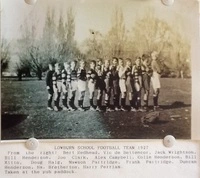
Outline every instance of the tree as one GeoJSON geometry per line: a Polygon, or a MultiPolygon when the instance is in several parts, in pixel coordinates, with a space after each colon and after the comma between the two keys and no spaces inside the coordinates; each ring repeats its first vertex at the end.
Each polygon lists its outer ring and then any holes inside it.
{"type": "Polygon", "coordinates": [[[168,42],[169,36],[171,32],[171,29],[169,25],[165,21],[161,20],[155,16],[154,12],[150,9],[149,9],[145,15],[145,16],[140,19],[137,20],[133,28],[133,34],[132,41],[133,45],[137,50],[138,54],[141,55],[144,53],[149,53],[154,50],[155,50],[160,53],[168,44],[169,46],[168,42]]]}
{"type": "Polygon", "coordinates": [[[76,43],[74,39],[75,33],[75,16],[72,8],[68,8],[66,14],[66,16],[61,12],[59,16],[58,24],[56,24],[55,18],[55,14],[54,10],[50,9],[48,9],[42,36],[41,40],[42,46],[41,44],[42,54],[42,58],[45,60],[46,64],[45,62],[46,66],[51,61],[56,59],[57,62],[63,62],[68,60],[72,57],[76,56],[80,53],[76,45],[76,43]]]}
{"type": "Polygon", "coordinates": [[[7,69],[10,61],[11,56],[10,49],[10,44],[6,41],[8,40],[2,39],[1,42],[1,74],[7,69]]]}
{"type": "Polygon", "coordinates": [[[24,23],[25,24],[21,26],[21,35],[22,35],[20,40],[18,40],[19,51],[18,53],[19,61],[16,66],[16,69],[18,73],[18,79],[21,80],[22,78],[22,74],[25,73],[30,72],[34,72],[40,81],[42,78],[42,72],[44,71],[45,65],[43,65],[43,61],[44,62],[41,55],[41,46],[40,41],[36,39],[36,25],[34,24],[28,24],[26,20],[24,23]]]}
{"type": "Polygon", "coordinates": [[[155,49],[159,54],[159,61],[162,66],[165,75],[173,71],[177,71],[177,77],[179,77],[183,70],[189,72],[189,66],[186,61],[190,58],[189,54],[190,48],[189,42],[185,39],[184,34],[181,34],[175,26],[171,27],[167,22],[156,17],[153,11],[150,8],[145,15],[145,16],[140,19],[136,22],[132,31],[131,44],[132,48],[135,48],[137,52],[136,52],[140,57],[144,53],[150,54],[155,49]]]}
{"type": "Polygon", "coordinates": [[[30,65],[28,61],[28,60],[19,57],[19,60],[16,64],[15,68],[17,73],[18,79],[20,81],[22,80],[22,76],[25,75],[27,77],[31,77],[31,73],[30,75],[31,70],[30,65]]]}
{"type": "Polygon", "coordinates": [[[89,30],[90,36],[90,37],[85,40],[82,46],[82,48],[86,47],[86,51],[82,51],[86,54],[87,58],[92,59],[96,59],[96,58],[104,56],[104,52],[105,52],[103,48],[103,39],[104,39],[102,34],[98,31],[96,31],[91,29],[89,30]]]}
{"type": "Polygon", "coordinates": [[[48,8],[46,17],[45,22],[43,29],[43,33],[41,38],[40,41],[41,46],[40,47],[41,57],[44,64],[44,66],[48,66],[48,63],[55,59],[58,59],[58,53],[59,55],[58,48],[58,40],[56,40],[56,30],[55,15],[55,11],[52,9],[48,8]]]}
{"type": "Polygon", "coordinates": [[[58,52],[59,56],[58,59],[60,62],[67,61],[76,56],[79,55],[79,51],[77,47],[76,43],[74,39],[75,33],[75,16],[72,8],[71,7],[67,9],[66,15],[66,19],[67,20],[63,19],[63,15],[61,12],[59,19],[59,23],[57,29],[57,36],[58,48],[58,52]]]}
{"type": "Polygon", "coordinates": [[[127,31],[125,27],[124,18],[123,13],[121,8],[116,7],[113,12],[113,14],[111,18],[111,26],[107,33],[103,35],[99,31],[92,29],[94,30],[89,30],[90,36],[91,37],[85,40],[83,45],[87,46],[86,47],[86,55],[90,58],[95,58],[100,57],[109,59],[114,56],[118,57],[122,57],[126,55],[127,49],[127,41],[128,43],[127,36],[127,31]]]}
{"type": "Polygon", "coordinates": [[[127,40],[127,36],[126,34],[127,32],[125,26],[123,13],[121,8],[116,7],[114,10],[113,17],[112,15],[111,22],[111,28],[106,36],[107,42],[106,44],[107,54],[109,57],[113,56],[117,56],[121,57],[123,56],[125,52],[125,48],[127,40]]]}

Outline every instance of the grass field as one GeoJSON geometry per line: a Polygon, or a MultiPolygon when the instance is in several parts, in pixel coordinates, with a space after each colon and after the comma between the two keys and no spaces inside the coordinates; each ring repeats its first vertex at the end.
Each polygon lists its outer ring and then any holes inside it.
{"type": "MultiPolygon", "coordinates": [[[[2,140],[19,139],[26,139],[32,137],[40,139],[46,139],[59,138],[64,139],[69,138],[110,139],[159,139],[169,134],[174,136],[179,139],[187,139],[191,137],[190,131],[191,131],[191,79],[161,79],[162,88],[161,90],[159,102],[163,109],[160,113],[160,120],[157,122],[146,127],[142,126],[140,119],[147,113],[121,112],[123,111],[106,113],[104,112],[88,111],[80,112],[82,111],[68,112],[64,111],[56,112],[46,110],[47,100],[47,94],[45,85],[45,81],[38,81],[35,79],[24,79],[24,81],[18,81],[15,79],[7,79],[3,78],[1,84],[1,102],[2,106],[1,110],[2,114],[1,126],[2,125],[1,134],[2,140]],[[172,118],[171,117],[172,115],[177,115],[172,118]]],[[[86,96],[84,103],[85,107],[89,105],[88,97],[86,96]]],[[[152,98],[150,98],[150,105],[152,105],[152,98]]]]}

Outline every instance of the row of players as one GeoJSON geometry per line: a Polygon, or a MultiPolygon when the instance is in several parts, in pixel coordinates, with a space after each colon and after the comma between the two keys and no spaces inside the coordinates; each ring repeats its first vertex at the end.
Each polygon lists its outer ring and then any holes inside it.
{"type": "Polygon", "coordinates": [[[153,89],[153,96],[154,110],[158,109],[158,98],[160,87],[160,74],[161,70],[157,62],[158,53],[154,51],[150,56],[144,54],[141,59],[140,57],[136,58],[134,66],[131,62],[131,59],[127,58],[125,61],[121,58],[112,57],[111,65],[109,60],[105,60],[103,65],[102,59],[94,60],[90,61],[90,68],[87,72],[85,66],[86,64],[84,60],[80,60],[78,70],[77,67],[77,61],[65,62],[64,64],[64,68],[62,71],[59,63],[55,63],[55,71],[53,64],[49,64],[49,70],[47,73],[46,82],[48,93],[48,105],[47,110],[53,110],[57,111],[60,109],[59,104],[61,95],[62,93],[62,100],[63,110],[73,111],[77,109],[84,112],[83,103],[84,98],[87,86],[88,86],[89,92],[90,110],[95,110],[100,111],[103,109],[101,108],[103,92],[105,94],[104,103],[105,101],[106,111],[112,111],[110,103],[111,97],[112,96],[115,111],[126,111],[125,103],[127,94],[131,107],[131,111],[144,111],[148,110],[148,103],[149,97],[150,83],[152,83],[153,89]],[[143,98],[145,106],[141,107],[141,92],[142,88],[144,90],[144,94],[143,98]],[[78,109],[74,103],[76,95],[76,91],[78,91],[78,109]],[[94,93],[97,89],[97,106],[94,105],[94,93]],[[53,94],[54,96],[54,108],[52,108],[52,104],[53,94]],[[69,96],[69,102],[68,99],[68,94],[69,96]]]}

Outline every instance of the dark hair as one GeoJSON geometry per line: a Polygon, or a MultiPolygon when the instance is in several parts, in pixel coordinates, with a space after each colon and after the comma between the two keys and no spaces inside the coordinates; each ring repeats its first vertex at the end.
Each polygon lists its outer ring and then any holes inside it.
{"type": "Polygon", "coordinates": [[[72,60],[70,63],[75,62],[73,63],[77,64],[77,60],[72,60]]]}
{"type": "Polygon", "coordinates": [[[140,56],[136,56],[135,60],[136,58],[136,60],[139,59],[141,60],[141,57],[140,56]]]}
{"type": "Polygon", "coordinates": [[[96,65],[96,61],[94,60],[92,60],[91,59],[90,64],[93,63],[96,65]]]}
{"type": "Polygon", "coordinates": [[[113,57],[112,60],[112,62],[115,58],[116,59],[118,63],[118,58],[117,57],[113,57]]]}
{"type": "Polygon", "coordinates": [[[102,63],[103,59],[101,58],[97,58],[97,61],[101,61],[102,63]]]}
{"type": "Polygon", "coordinates": [[[132,62],[133,61],[129,58],[126,58],[126,61],[132,62]]]}
{"type": "Polygon", "coordinates": [[[47,65],[52,65],[50,66],[54,67],[55,63],[51,62],[47,65]]]}
{"type": "Polygon", "coordinates": [[[144,54],[143,53],[142,58],[148,58],[149,56],[150,55],[144,54]]]}

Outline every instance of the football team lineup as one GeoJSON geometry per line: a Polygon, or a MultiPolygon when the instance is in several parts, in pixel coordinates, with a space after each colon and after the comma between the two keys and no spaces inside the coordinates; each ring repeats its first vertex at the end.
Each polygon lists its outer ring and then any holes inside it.
{"type": "Polygon", "coordinates": [[[47,109],[50,110],[58,111],[62,109],[68,111],[76,111],[74,110],[84,111],[83,102],[85,95],[87,84],[89,91],[89,101],[90,105],[89,109],[92,111],[103,111],[102,106],[102,99],[103,93],[105,94],[104,103],[106,112],[115,111],[127,111],[126,104],[126,96],[127,94],[130,106],[130,110],[134,112],[138,111],[143,112],[148,110],[148,106],[150,83],[152,83],[153,89],[153,106],[154,111],[159,110],[158,100],[160,85],[160,76],[161,70],[157,61],[158,55],[157,51],[153,51],[150,56],[145,54],[141,57],[137,57],[133,66],[130,58],[124,59],[115,57],[110,61],[105,59],[104,64],[101,58],[98,58],[97,61],[93,60],[89,62],[90,69],[86,72],[86,65],[84,60],[80,60],[78,70],[77,67],[77,61],[73,60],[70,62],[64,62],[64,67],[63,71],[59,63],[55,63],[55,71],[53,62],[49,64],[49,70],[46,77],[46,82],[48,93],[48,104],[47,109]],[[97,94],[96,98],[97,102],[97,107],[93,104],[95,88],[97,90],[97,94]],[[144,89],[144,97],[143,95],[144,107],[141,106],[141,90],[144,89]],[[78,95],[78,109],[74,104],[75,99],[78,95]],[[113,97],[113,107],[110,106],[111,94],[113,97]],[[61,94],[62,96],[62,108],[59,106],[61,94]],[[54,110],[52,107],[52,101],[54,95],[54,110]],[[68,93],[69,95],[69,103],[68,100],[68,93]]]}

